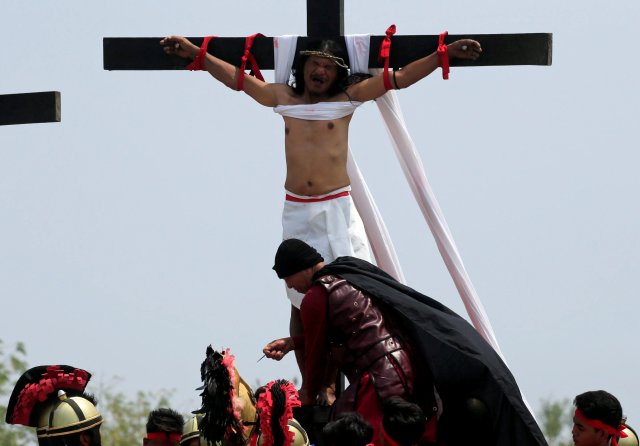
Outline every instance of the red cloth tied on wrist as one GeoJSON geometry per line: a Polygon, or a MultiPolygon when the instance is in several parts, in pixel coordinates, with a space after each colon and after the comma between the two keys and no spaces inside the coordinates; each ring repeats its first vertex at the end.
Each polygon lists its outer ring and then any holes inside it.
{"type": "Polygon", "coordinates": [[[448,34],[447,30],[439,35],[439,42],[437,50],[439,65],[442,69],[442,73],[443,79],[447,80],[449,77],[449,71],[450,66],[449,63],[448,48],[444,41],[445,38],[448,34]]]}
{"type": "Polygon", "coordinates": [[[627,427],[623,424],[620,424],[617,429],[604,423],[600,420],[587,418],[584,414],[580,409],[576,409],[575,413],[575,417],[579,419],[593,428],[602,430],[606,433],[612,436],[611,445],[614,446],[618,446],[618,437],[625,438],[628,436],[623,430],[627,427]]]}
{"type": "Polygon", "coordinates": [[[260,33],[256,33],[256,34],[246,37],[245,42],[245,47],[240,66],[239,71],[237,82],[237,91],[243,91],[245,71],[247,61],[250,61],[251,69],[250,74],[264,82],[264,79],[259,69],[257,62],[255,58],[250,51],[253,45],[254,41],[256,37],[265,37],[260,33]]]}
{"type": "Polygon", "coordinates": [[[390,25],[385,33],[386,35],[381,44],[378,57],[378,62],[384,61],[383,75],[383,79],[385,90],[390,90],[393,88],[391,82],[389,78],[389,61],[390,57],[391,37],[395,34],[396,30],[395,24],[390,25]]]}
{"type": "Polygon", "coordinates": [[[205,70],[204,65],[204,59],[207,52],[208,45],[211,39],[217,36],[208,36],[204,38],[204,39],[199,51],[197,55],[191,63],[184,68],[193,71],[200,71],[205,70]]]}

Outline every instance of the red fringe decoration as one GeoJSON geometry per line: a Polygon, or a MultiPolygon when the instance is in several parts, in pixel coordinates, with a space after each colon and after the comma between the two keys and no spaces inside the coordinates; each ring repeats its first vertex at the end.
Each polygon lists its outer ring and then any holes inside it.
{"type": "MultiPolygon", "coordinates": [[[[265,391],[260,395],[255,407],[259,413],[260,421],[261,446],[273,446],[274,442],[273,433],[270,426],[272,416],[273,402],[271,393],[271,389],[278,381],[271,381],[265,387],[265,391]]],[[[289,430],[288,421],[293,418],[293,407],[301,407],[301,404],[298,393],[295,387],[291,382],[279,385],[285,396],[285,408],[279,422],[282,428],[285,438],[283,446],[290,446],[293,442],[295,434],[289,430]]],[[[252,441],[252,446],[257,440],[257,434],[252,441]]]]}
{"type": "Polygon", "coordinates": [[[20,393],[10,423],[13,424],[19,424],[29,426],[30,416],[35,405],[39,402],[44,402],[50,394],[60,389],[65,389],[83,392],[87,384],[90,375],[85,370],[77,369],[70,373],[65,373],[57,366],[50,366],[46,371],[38,383],[31,383],[26,385],[20,393]]]}

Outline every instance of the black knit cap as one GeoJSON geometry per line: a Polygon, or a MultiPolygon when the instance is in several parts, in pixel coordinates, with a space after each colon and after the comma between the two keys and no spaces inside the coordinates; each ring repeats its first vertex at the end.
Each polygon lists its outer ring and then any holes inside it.
{"type": "Polygon", "coordinates": [[[273,267],[280,279],[283,279],[317,264],[324,261],[323,257],[315,249],[299,239],[287,239],[282,242],[278,248],[275,257],[275,263],[273,267]]]}

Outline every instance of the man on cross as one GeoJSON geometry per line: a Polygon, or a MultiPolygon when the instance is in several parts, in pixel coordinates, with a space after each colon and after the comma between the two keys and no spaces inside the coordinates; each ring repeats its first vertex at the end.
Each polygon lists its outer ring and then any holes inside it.
{"type": "MultiPolygon", "coordinates": [[[[274,107],[274,111],[282,115],[285,123],[285,150],[287,169],[285,184],[286,198],[283,213],[283,239],[298,238],[314,246],[328,262],[340,256],[353,256],[369,261],[371,257],[363,225],[350,196],[350,181],[347,171],[348,141],[348,129],[354,110],[365,101],[373,100],[385,94],[390,84],[389,75],[386,82],[383,75],[349,75],[348,68],[340,48],[332,40],[310,42],[308,49],[300,52],[292,70],[293,84],[268,83],[251,76],[243,78],[244,91],[261,105],[274,107]]],[[[219,81],[235,90],[240,72],[238,68],[201,50],[183,36],[169,36],[159,42],[167,54],[193,59],[219,81]]],[[[439,55],[435,52],[405,66],[392,74],[393,84],[391,88],[399,89],[408,87],[431,73],[439,67],[439,55]]],[[[482,51],[480,44],[472,39],[461,39],[448,45],[449,58],[477,60],[482,51]]],[[[299,307],[303,296],[294,290],[287,290],[292,306],[290,329],[292,337],[301,334],[299,307]]]]}

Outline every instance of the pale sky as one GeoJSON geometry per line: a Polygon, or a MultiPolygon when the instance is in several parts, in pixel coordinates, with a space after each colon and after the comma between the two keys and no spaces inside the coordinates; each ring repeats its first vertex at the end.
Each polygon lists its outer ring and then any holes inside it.
{"type": "MultiPolygon", "coordinates": [[[[207,345],[232,348],[240,372],[250,383],[296,375],[294,360],[256,362],[264,343],[287,334],[289,311],[283,285],[270,269],[281,235],[280,216],[284,191],[284,132],[281,118],[244,95],[225,88],[203,72],[109,72],[102,70],[102,38],[177,34],[226,36],[306,34],[305,2],[298,0],[223,2],[191,0],[11,2],[4,2],[0,19],[3,52],[0,67],[0,94],[56,90],[62,93],[62,123],[0,127],[0,337],[5,343],[26,342],[30,365],[66,363],[93,371],[95,384],[123,377],[118,387],[132,395],[135,390],[175,389],[172,406],[185,412],[198,407],[199,368],[207,345]]],[[[570,398],[586,390],[605,389],[618,396],[632,426],[640,427],[638,295],[640,228],[637,129],[640,63],[635,52],[640,3],[634,0],[610,2],[541,0],[521,2],[461,0],[457,2],[345,0],[345,32],[381,34],[393,22],[400,34],[552,32],[554,41],[552,67],[453,68],[448,82],[437,72],[399,95],[407,123],[468,271],[491,320],[504,355],[526,398],[536,410],[542,398],[570,398]]],[[[398,165],[374,103],[357,110],[350,131],[351,146],[387,224],[409,284],[466,316],[460,299],[398,165]]]]}

